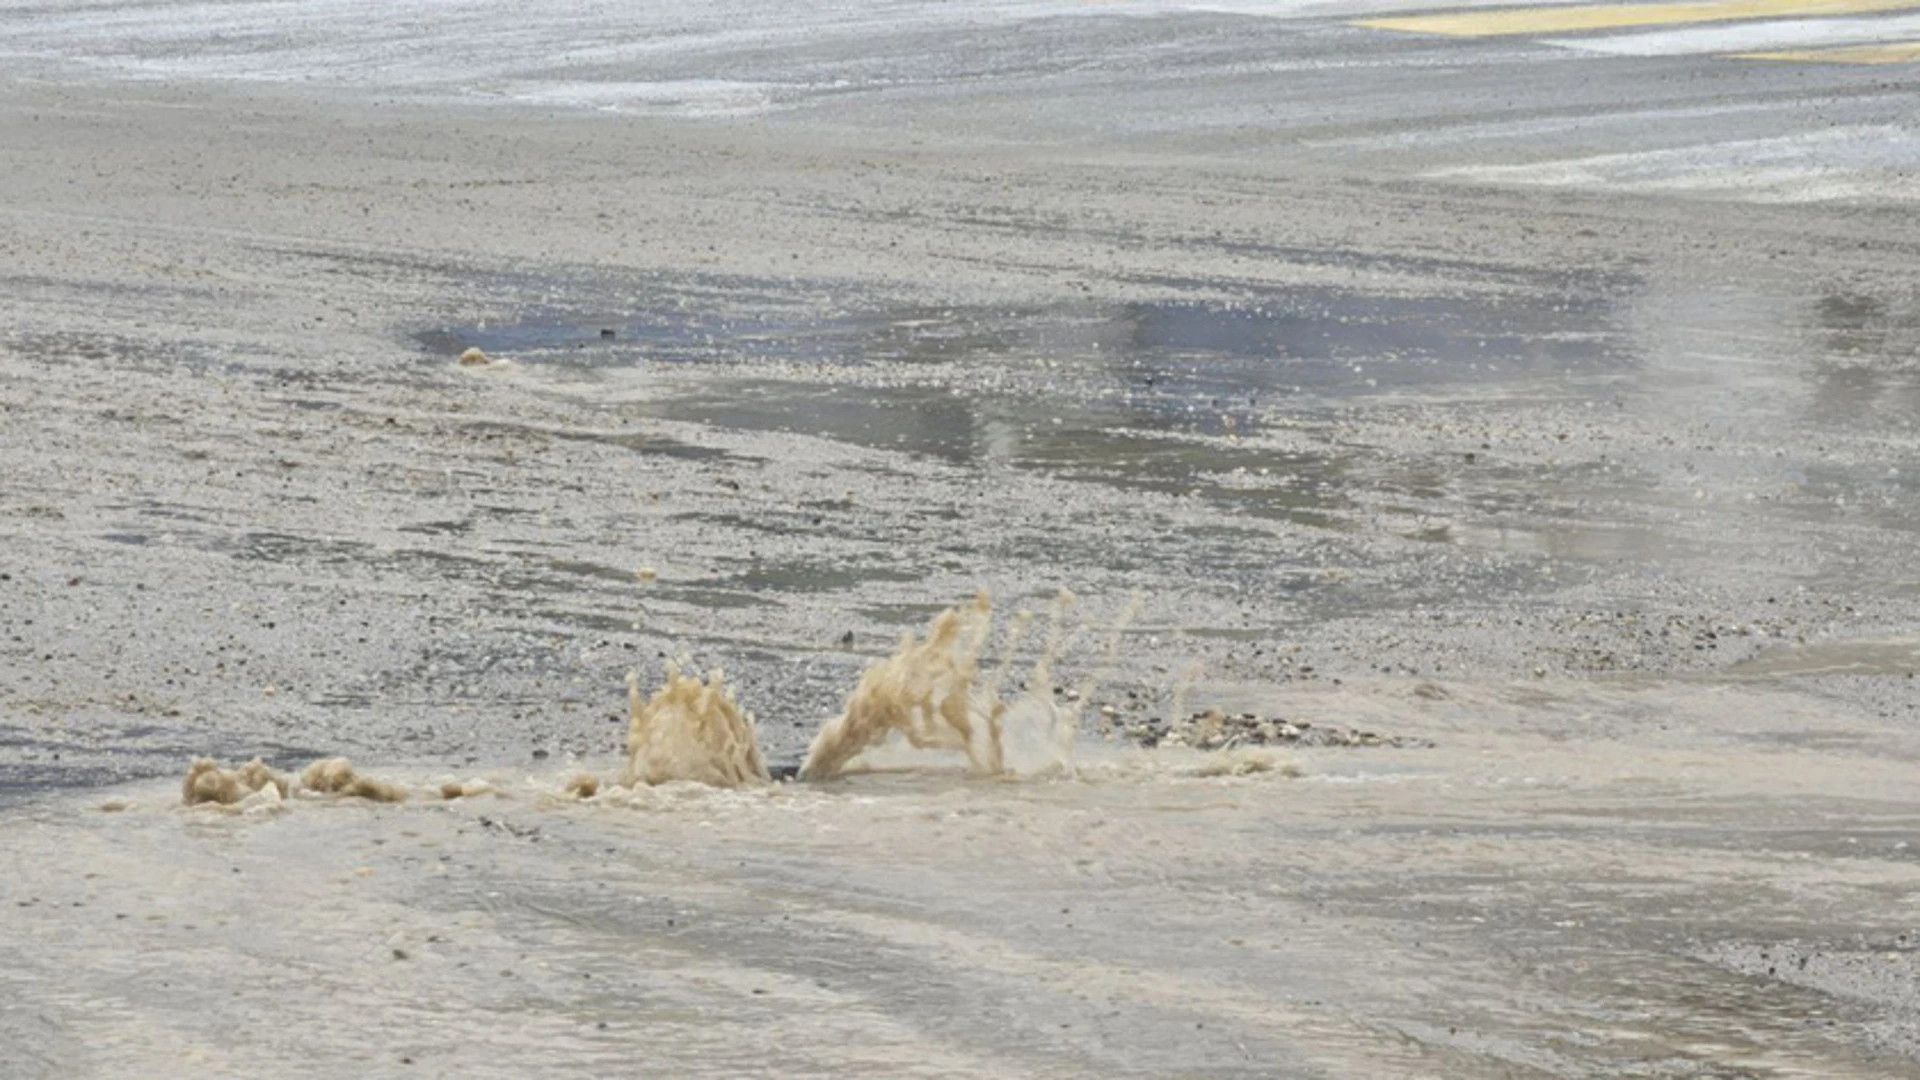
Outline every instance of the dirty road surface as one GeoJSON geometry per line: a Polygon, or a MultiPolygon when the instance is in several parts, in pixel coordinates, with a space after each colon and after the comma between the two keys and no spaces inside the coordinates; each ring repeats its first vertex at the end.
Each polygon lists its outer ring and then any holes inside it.
{"type": "Polygon", "coordinates": [[[347,1066],[364,1075],[1596,1077],[1920,1077],[1920,735],[1917,730],[1920,427],[1920,5],[1894,0],[1439,6],[1410,3],[556,4],[266,2],[0,4],[0,957],[0,1076],[203,1077],[347,1066]],[[831,783],[622,789],[627,671],[724,668],[779,776],[898,637],[983,588],[1026,639],[986,647],[1011,687],[1042,652],[1064,587],[1056,664],[1031,688],[1082,719],[1070,762],[1033,776],[972,777],[948,755],[894,751],[831,783]],[[396,806],[301,795],[247,813],[181,806],[180,778],[196,756],[299,767],[335,753],[414,794],[396,806]],[[1211,709],[1277,745],[1181,745],[1179,720],[1211,709]],[[582,771],[607,782],[587,801],[564,788],[582,771]]]}

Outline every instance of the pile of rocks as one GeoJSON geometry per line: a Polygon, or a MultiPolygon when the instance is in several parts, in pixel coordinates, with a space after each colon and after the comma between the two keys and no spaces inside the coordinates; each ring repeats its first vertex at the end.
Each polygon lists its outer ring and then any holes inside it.
{"type": "Polygon", "coordinates": [[[1135,720],[1108,716],[1103,728],[1142,747],[1181,746],[1210,751],[1252,746],[1347,747],[1432,747],[1427,740],[1380,735],[1376,733],[1259,716],[1249,713],[1228,715],[1214,708],[1174,721],[1151,716],[1135,720]]]}

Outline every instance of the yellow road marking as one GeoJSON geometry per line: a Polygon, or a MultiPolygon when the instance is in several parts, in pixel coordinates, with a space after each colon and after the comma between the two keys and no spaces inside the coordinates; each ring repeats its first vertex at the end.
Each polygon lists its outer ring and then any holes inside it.
{"type": "Polygon", "coordinates": [[[1884,64],[1920,62],[1920,41],[1904,42],[1820,49],[1756,52],[1735,54],[1738,58],[1816,63],[1867,64],[1884,64]]]}
{"type": "Polygon", "coordinates": [[[1354,25],[1370,28],[1458,36],[1493,36],[1567,32],[1785,17],[1813,17],[1882,12],[1920,8],[1920,0],[1681,0],[1665,3],[1584,4],[1555,7],[1496,9],[1427,15],[1392,16],[1357,20],[1354,25]]]}

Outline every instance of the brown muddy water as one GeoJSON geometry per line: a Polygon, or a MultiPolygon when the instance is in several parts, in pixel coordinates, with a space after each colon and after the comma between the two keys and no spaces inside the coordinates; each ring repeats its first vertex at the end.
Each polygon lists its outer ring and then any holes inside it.
{"type": "Polygon", "coordinates": [[[829,784],[607,788],[582,801],[564,788],[571,770],[488,768],[473,776],[391,765],[378,774],[415,792],[398,806],[295,793],[244,809],[180,808],[177,786],[153,784],[15,814],[0,933],[19,960],[0,972],[9,1000],[0,1056],[10,1075],[244,1075],[313,1059],[368,1074],[521,1075],[558,1069],[650,1075],[1201,1076],[1888,1076],[1909,1074],[1914,947],[1905,899],[1920,877],[1910,853],[1912,767],[1828,750],[1787,759],[1764,742],[1832,711],[1781,691],[1667,691],[1371,687],[1294,700],[1316,716],[1362,721],[1385,714],[1444,739],[1433,749],[1287,755],[1290,770],[1232,768],[1194,752],[1082,747],[1071,774],[1009,783],[905,755],[829,784]],[[1654,709],[1680,729],[1722,731],[1718,744],[1622,747],[1575,735],[1530,733],[1535,717],[1654,709]],[[1834,911],[1856,929],[1833,938],[1834,911]]]}

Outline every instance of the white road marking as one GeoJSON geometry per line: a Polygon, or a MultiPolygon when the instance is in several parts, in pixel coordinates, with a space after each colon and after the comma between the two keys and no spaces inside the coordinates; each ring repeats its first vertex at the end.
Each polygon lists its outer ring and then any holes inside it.
{"type": "Polygon", "coordinates": [[[1920,14],[1880,18],[1800,19],[1590,37],[1543,39],[1546,45],[1610,55],[1646,57],[1726,53],[1890,41],[1920,36],[1920,14]]]}
{"type": "Polygon", "coordinates": [[[1626,29],[1647,26],[1759,21],[1765,19],[1805,19],[1918,9],[1920,0],[1671,0],[1667,2],[1604,3],[1407,14],[1359,20],[1356,25],[1409,33],[1465,37],[1520,36],[1626,29]]]}
{"type": "Polygon", "coordinates": [[[1864,125],[1778,138],[1730,141],[1645,152],[1608,154],[1514,165],[1463,166],[1431,171],[1430,178],[1505,185],[1700,195],[1759,203],[1805,203],[1867,199],[1907,202],[1920,200],[1920,130],[1891,125],[1864,125]]]}
{"type": "Polygon", "coordinates": [[[1862,45],[1803,50],[1753,52],[1738,54],[1743,59],[1829,64],[1872,65],[1913,63],[1920,62],[1920,39],[1862,45]]]}

